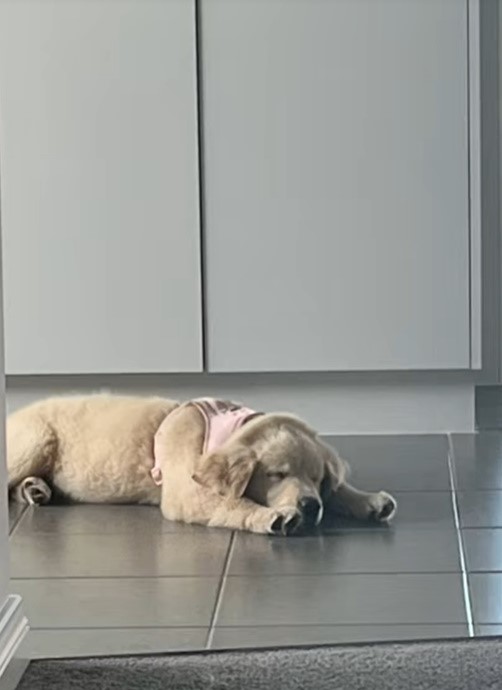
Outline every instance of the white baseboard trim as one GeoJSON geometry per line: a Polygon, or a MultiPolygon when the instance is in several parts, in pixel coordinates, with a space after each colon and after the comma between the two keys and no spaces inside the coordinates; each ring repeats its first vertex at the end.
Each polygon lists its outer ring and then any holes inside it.
{"type": "Polygon", "coordinates": [[[380,434],[384,433],[411,434],[455,432],[471,432],[475,429],[474,384],[471,375],[459,373],[403,373],[399,374],[385,373],[350,374],[342,375],[330,373],[268,374],[127,375],[90,376],[33,376],[7,377],[7,406],[9,412],[32,402],[52,395],[85,394],[99,392],[142,395],[160,395],[181,400],[210,395],[242,402],[251,407],[265,411],[288,411],[299,415],[311,424],[322,434],[380,434]]]}
{"type": "Polygon", "coordinates": [[[21,597],[14,595],[10,595],[0,610],[0,690],[15,690],[29,660],[23,657],[21,645],[29,629],[27,617],[24,615],[21,597]]]}

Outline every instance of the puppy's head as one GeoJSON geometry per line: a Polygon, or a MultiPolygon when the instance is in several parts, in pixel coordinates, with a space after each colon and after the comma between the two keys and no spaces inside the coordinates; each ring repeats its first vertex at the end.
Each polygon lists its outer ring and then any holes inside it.
{"type": "Polygon", "coordinates": [[[281,416],[267,415],[263,420],[255,422],[249,432],[243,432],[234,441],[230,440],[218,451],[202,459],[194,477],[199,483],[226,496],[236,498],[245,496],[259,504],[276,508],[295,508],[302,516],[301,524],[307,528],[319,524],[322,518],[324,504],[345,478],[346,466],[330,448],[322,443],[315,432],[298,420],[281,416]]]}

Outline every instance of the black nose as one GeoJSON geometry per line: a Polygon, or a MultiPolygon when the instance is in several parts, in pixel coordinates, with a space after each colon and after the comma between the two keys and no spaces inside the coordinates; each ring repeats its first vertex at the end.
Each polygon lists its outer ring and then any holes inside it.
{"type": "Polygon", "coordinates": [[[302,514],[306,523],[314,524],[319,516],[320,506],[317,500],[311,497],[307,497],[300,500],[299,507],[302,514]]]}

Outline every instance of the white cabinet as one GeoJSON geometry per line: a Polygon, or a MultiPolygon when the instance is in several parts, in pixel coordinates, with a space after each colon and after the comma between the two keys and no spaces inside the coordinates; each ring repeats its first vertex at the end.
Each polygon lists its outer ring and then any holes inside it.
{"type": "Polygon", "coordinates": [[[479,228],[470,223],[469,198],[473,198],[469,177],[469,148],[468,1],[454,0],[203,0],[201,12],[204,155],[208,362],[211,371],[450,369],[471,367],[472,320],[470,271],[471,245],[478,246],[479,228]]]}
{"type": "Polygon", "coordinates": [[[9,374],[113,373],[202,371],[204,358],[210,371],[312,371],[464,369],[480,368],[480,296],[478,0],[201,0],[198,31],[194,0],[0,0],[0,149],[5,278],[6,367],[9,374]],[[200,246],[197,76],[196,53],[200,56],[204,259],[200,246]],[[202,353],[201,263],[204,267],[206,352],[202,353]]]}
{"type": "Polygon", "coordinates": [[[0,102],[2,185],[2,214],[4,241],[6,339],[6,367],[9,374],[177,371],[196,371],[202,368],[196,79],[194,0],[0,0],[0,102]]]}

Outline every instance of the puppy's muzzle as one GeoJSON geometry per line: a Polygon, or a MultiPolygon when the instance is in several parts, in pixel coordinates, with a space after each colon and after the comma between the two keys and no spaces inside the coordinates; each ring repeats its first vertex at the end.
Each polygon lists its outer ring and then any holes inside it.
{"type": "Polygon", "coordinates": [[[316,498],[312,497],[307,497],[300,500],[298,507],[302,516],[304,527],[311,527],[315,526],[319,523],[322,516],[322,506],[316,498]]]}

